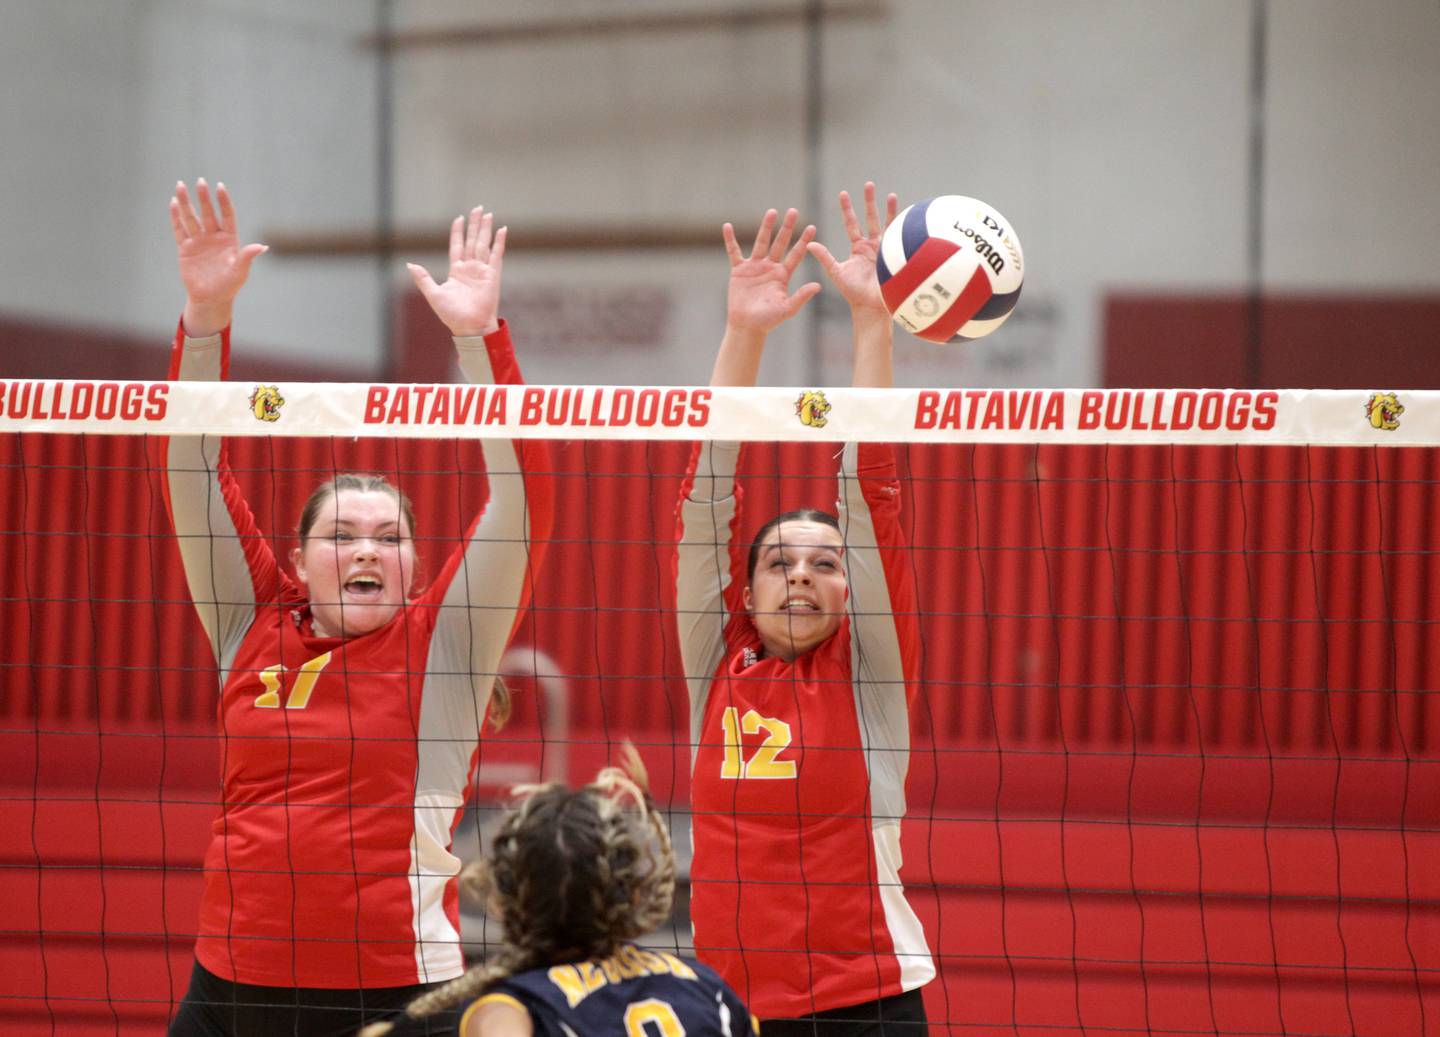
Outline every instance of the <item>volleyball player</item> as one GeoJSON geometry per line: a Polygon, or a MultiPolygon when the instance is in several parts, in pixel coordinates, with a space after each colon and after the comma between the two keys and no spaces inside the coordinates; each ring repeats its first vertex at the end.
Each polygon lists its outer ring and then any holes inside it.
{"type": "Polygon", "coordinates": [[[627,746],[626,769],[606,768],[594,783],[573,791],[560,784],[520,787],[518,803],[503,818],[486,859],[468,866],[461,882],[501,923],[504,935],[499,950],[458,980],[413,1002],[404,1017],[367,1028],[362,1037],[408,1037],[415,1034],[458,1034],[462,1037],[754,1037],[754,1024],[743,1003],[708,966],[627,942],[651,932],[669,919],[675,883],[675,861],[666,824],[646,790],[645,773],[633,749],[627,746]]]}
{"type": "MultiPolygon", "coordinates": [[[[739,445],[711,442],[698,449],[690,482],[682,493],[676,576],[680,639],[691,704],[694,849],[691,908],[697,956],[716,968],[758,1014],[764,1035],[924,1034],[925,1016],[920,989],[935,973],[919,920],[905,898],[898,873],[912,702],[918,675],[918,618],[913,578],[899,527],[900,492],[892,450],[877,444],[846,445],[840,456],[838,514],[811,508],[782,514],[764,524],[746,554],[734,541],[741,519],[741,490],[735,483],[739,445]]],[[[891,320],[881,299],[874,268],[882,229],[873,184],[866,184],[864,232],[847,194],[839,198],[852,253],[840,262],[805,229],[791,247],[797,213],[767,213],[748,257],[743,254],[728,223],[723,233],[731,264],[727,326],[711,380],[714,385],[754,385],[767,334],[820,290],[816,283],[789,292],[790,279],[808,248],[850,305],[854,340],[853,379],[855,386],[892,385],[891,320]]],[[[896,196],[890,195],[886,221],[896,214],[896,196]]]]}
{"type": "MultiPolygon", "coordinates": [[[[416,586],[415,518],[404,494],[380,477],[347,474],[322,482],[303,509],[289,575],[268,548],[232,475],[218,437],[173,437],[166,445],[166,496],[189,588],[219,671],[223,804],[208,848],[192,984],[171,1026],[172,1035],[353,1034],[363,1022],[407,1003],[418,993],[462,974],[452,833],[474,775],[483,718],[505,710],[492,696],[495,673],[551,524],[552,498],[538,454],[504,440],[484,442],[491,498],[429,587],[416,586]]],[[[171,377],[214,380],[226,376],[232,305],[263,245],[240,245],[231,197],[199,181],[194,196],[180,183],[169,206],[187,302],[174,343],[171,377]]],[[[509,335],[497,312],[506,231],[478,208],[451,226],[449,278],[441,285],[412,265],[414,280],[455,337],[461,368],[472,382],[520,381],[509,335]]]]}

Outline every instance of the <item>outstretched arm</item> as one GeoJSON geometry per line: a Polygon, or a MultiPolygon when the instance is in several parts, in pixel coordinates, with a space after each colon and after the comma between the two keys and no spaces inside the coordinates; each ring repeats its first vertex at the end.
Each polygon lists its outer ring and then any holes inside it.
{"type": "MultiPolygon", "coordinates": [[[[873,747],[889,750],[870,753],[870,771],[888,775],[876,784],[872,806],[877,823],[897,821],[904,813],[904,790],[909,742],[909,701],[919,677],[919,632],[913,568],[901,526],[901,492],[893,451],[886,443],[847,444],[842,454],[837,507],[845,542],[852,634],[852,667],[873,747]]],[[[854,344],[853,384],[858,387],[887,387],[893,384],[892,322],[881,295],[875,270],[883,227],[895,218],[898,206],[895,194],[887,196],[885,225],[880,222],[874,183],[865,185],[865,224],[863,231],[847,192],[839,195],[842,218],[851,245],[849,258],[839,261],[823,245],[811,244],[810,251],[851,306],[854,344]]]]}
{"type": "MultiPolygon", "coordinates": [[[[229,471],[219,437],[177,436],[163,442],[166,501],[190,592],[224,680],[236,649],[253,619],[256,602],[274,599],[280,587],[279,569],[229,471]]],[[[172,352],[171,377],[189,380],[223,379],[228,360],[228,328],[235,299],[247,278],[252,261],[267,249],[260,244],[240,245],[233,202],[223,183],[213,193],[203,179],[196,182],[194,198],[183,182],[177,184],[168,209],[176,243],[178,267],[187,298],[172,352]]]]}
{"type": "Polygon", "coordinates": [[[770,331],[794,315],[822,289],[818,283],[809,282],[790,293],[789,282],[815,235],[815,226],[806,226],[792,248],[790,244],[798,218],[798,211],[791,208],[776,233],[777,210],[772,209],[766,212],[748,257],[743,255],[730,222],[723,225],[723,236],[731,268],[727,300],[727,324],[709,384],[745,386],[755,385],[765,342],[770,331]]]}
{"type": "Polygon", "coordinates": [[[863,233],[849,194],[843,191],[839,195],[841,214],[850,244],[850,256],[841,262],[820,242],[809,243],[809,250],[850,305],[854,346],[852,383],[857,387],[889,387],[893,385],[893,323],[880,291],[876,270],[881,236],[886,225],[895,218],[898,208],[897,196],[893,193],[887,196],[885,223],[880,222],[874,182],[867,182],[864,189],[866,222],[863,233]]]}
{"type": "MultiPolygon", "coordinates": [[[[549,541],[553,512],[552,471],[547,444],[537,440],[518,446],[509,440],[482,439],[490,493],[484,509],[472,526],[463,552],[442,574],[445,595],[436,644],[447,645],[465,664],[468,672],[485,683],[476,686],[477,698],[484,698],[529,590],[529,582],[549,541]]],[[[492,215],[478,206],[451,223],[448,276],[439,284],[421,265],[407,264],[412,278],[436,314],[453,334],[463,374],[474,383],[520,383],[521,377],[507,329],[499,314],[506,228],[494,229],[492,215]]]]}
{"type": "MultiPolygon", "coordinates": [[[[739,503],[734,481],[739,451],[737,443],[710,441],[697,445],[678,505],[675,568],[677,621],[683,665],[690,697],[692,736],[697,740],[711,678],[725,651],[724,632],[730,617],[726,598],[736,596],[732,588],[732,546],[739,503]]],[[[742,252],[731,224],[724,224],[723,236],[731,270],[728,287],[726,328],[711,376],[710,385],[754,386],[768,333],[796,313],[821,290],[819,283],[806,283],[792,293],[788,285],[816,231],[813,225],[805,227],[791,246],[799,213],[792,207],[776,229],[779,214],[773,208],[765,213],[748,257],[742,252]]]]}
{"type": "Polygon", "coordinates": [[[730,605],[738,606],[738,594],[733,587],[733,542],[739,507],[739,492],[734,483],[740,445],[731,442],[707,441],[696,444],[677,507],[677,545],[673,563],[676,594],[676,623],[683,670],[690,701],[692,745],[697,745],[711,680],[725,652],[725,630],[730,621],[730,605]]]}
{"type": "MultiPolygon", "coordinates": [[[[916,631],[914,581],[899,522],[900,490],[892,449],[886,444],[847,445],[841,457],[839,513],[847,547],[850,587],[850,606],[859,654],[856,672],[872,691],[893,693],[903,699],[915,676],[916,631]]],[[[875,270],[884,226],[894,219],[899,205],[895,193],[887,196],[885,224],[880,219],[874,182],[865,183],[865,225],[863,230],[849,195],[842,191],[839,196],[841,215],[850,244],[850,257],[840,262],[822,243],[811,243],[808,248],[851,307],[854,344],[853,382],[856,387],[888,387],[893,385],[892,321],[881,294],[875,270]]]]}

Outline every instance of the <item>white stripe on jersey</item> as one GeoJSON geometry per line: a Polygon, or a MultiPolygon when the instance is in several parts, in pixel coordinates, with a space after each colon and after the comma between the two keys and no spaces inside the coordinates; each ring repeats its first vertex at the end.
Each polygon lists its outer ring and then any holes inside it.
{"type": "Polygon", "coordinates": [[[412,906],[412,928],[415,938],[415,958],[418,982],[429,983],[456,978],[464,972],[464,965],[459,943],[460,935],[447,916],[444,903],[447,884],[458,874],[462,862],[449,851],[452,819],[463,805],[462,798],[451,793],[430,792],[417,794],[414,812],[415,830],[411,840],[409,880],[412,906]]]}
{"type": "Polygon", "coordinates": [[[935,977],[936,971],[921,924],[905,896],[899,874],[903,862],[899,839],[901,826],[897,823],[873,825],[872,834],[877,866],[877,884],[886,922],[900,969],[900,982],[902,989],[908,991],[921,986],[935,977]]]}

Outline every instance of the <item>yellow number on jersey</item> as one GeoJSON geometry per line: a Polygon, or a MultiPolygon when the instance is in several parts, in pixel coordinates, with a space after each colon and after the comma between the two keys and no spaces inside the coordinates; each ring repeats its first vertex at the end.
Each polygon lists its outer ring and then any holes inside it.
{"type": "Polygon", "coordinates": [[[721,773],[722,779],[794,779],[797,773],[795,760],[777,760],[778,754],[789,746],[792,740],[790,724],[776,718],[763,717],[751,708],[741,717],[736,707],[726,707],[722,714],[724,754],[721,773]],[[766,734],[765,740],[748,761],[743,759],[741,737],[742,730],[745,735],[766,734]]]}
{"type": "Polygon", "coordinates": [[[671,1005],[658,999],[651,998],[631,1003],[625,1010],[624,1021],[628,1037],[657,1037],[656,1030],[646,1030],[645,1023],[653,1023],[658,1030],[658,1037],[685,1037],[685,1029],[671,1005]]]}
{"type": "MultiPolygon", "coordinates": [[[[290,694],[285,704],[287,709],[303,709],[307,705],[320,674],[331,660],[333,652],[327,652],[304,663],[299,669],[290,694]]],[[[256,708],[278,708],[280,704],[280,695],[282,688],[282,676],[286,669],[283,665],[277,664],[259,672],[258,676],[266,690],[253,701],[256,708]]]]}

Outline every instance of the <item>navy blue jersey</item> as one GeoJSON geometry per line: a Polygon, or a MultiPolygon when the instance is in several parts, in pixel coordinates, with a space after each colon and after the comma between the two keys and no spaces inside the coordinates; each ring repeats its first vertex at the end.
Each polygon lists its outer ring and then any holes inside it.
{"type": "Polygon", "coordinates": [[[482,1005],[498,1000],[509,1001],[529,1013],[537,1037],[756,1037],[754,1021],[740,998],[707,966],[669,954],[626,944],[612,957],[533,970],[509,977],[460,1010],[461,1030],[468,1015],[482,1005]]]}

